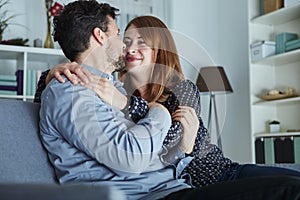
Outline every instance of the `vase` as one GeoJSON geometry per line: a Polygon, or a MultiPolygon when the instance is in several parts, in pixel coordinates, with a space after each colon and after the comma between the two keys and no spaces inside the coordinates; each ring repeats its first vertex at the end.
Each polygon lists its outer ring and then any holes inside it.
{"type": "Polygon", "coordinates": [[[47,33],[46,38],[44,44],[44,48],[54,48],[54,44],[52,39],[51,30],[51,16],[50,12],[48,13],[47,14],[47,33]]]}

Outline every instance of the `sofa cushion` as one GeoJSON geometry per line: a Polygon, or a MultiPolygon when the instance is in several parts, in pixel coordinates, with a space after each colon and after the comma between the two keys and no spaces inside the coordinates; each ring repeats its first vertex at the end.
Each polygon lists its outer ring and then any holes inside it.
{"type": "Polygon", "coordinates": [[[56,181],[53,169],[48,160],[47,154],[43,147],[39,138],[39,105],[31,102],[26,102],[19,100],[0,99],[0,120],[1,124],[0,129],[0,183],[29,183],[27,182],[34,183],[36,182],[41,183],[55,183],[56,181]]]}
{"type": "Polygon", "coordinates": [[[126,199],[123,193],[115,188],[111,186],[103,185],[90,185],[84,184],[72,185],[74,184],[69,185],[47,184],[0,184],[0,196],[1,200],[22,200],[26,199],[31,200],[88,200],[124,200],[126,199]]]}

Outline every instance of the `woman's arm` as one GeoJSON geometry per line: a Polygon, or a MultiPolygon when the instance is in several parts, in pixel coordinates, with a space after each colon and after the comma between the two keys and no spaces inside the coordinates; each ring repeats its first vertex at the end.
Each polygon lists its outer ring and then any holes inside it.
{"type": "Polygon", "coordinates": [[[37,87],[34,98],[34,102],[37,103],[41,103],[41,95],[43,91],[46,87],[46,78],[50,70],[47,70],[43,72],[42,73],[40,77],[38,82],[37,87]]]}
{"type": "Polygon", "coordinates": [[[200,92],[197,86],[192,82],[188,80],[184,80],[174,88],[174,93],[179,103],[179,105],[188,106],[194,108],[199,121],[199,127],[197,136],[193,153],[194,152],[202,145],[207,142],[210,142],[210,138],[206,128],[204,125],[201,115],[201,103],[200,92]]]}
{"type": "Polygon", "coordinates": [[[195,140],[192,132],[188,132],[190,128],[184,128],[182,124],[178,121],[173,118],[171,127],[165,139],[164,144],[166,147],[163,153],[162,158],[165,162],[170,163],[174,163],[180,158],[182,158],[182,153],[190,154],[192,155],[197,154],[200,150],[201,146],[208,141],[209,141],[209,137],[200,115],[201,110],[200,97],[200,93],[196,85],[194,85],[190,80],[184,80],[173,88],[173,94],[164,104],[169,110],[171,114],[175,113],[179,105],[188,107],[193,108],[195,113],[194,117],[198,119],[199,124],[197,130],[197,135],[195,140]],[[186,151],[184,146],[181,142],[187,141],[186,145],[190,141],[195,141],[194,145],[191,144],[190,148],[194,148],[192,152],[186,151]],[[180,151],[185,149],[185,152],[180,151]]]}

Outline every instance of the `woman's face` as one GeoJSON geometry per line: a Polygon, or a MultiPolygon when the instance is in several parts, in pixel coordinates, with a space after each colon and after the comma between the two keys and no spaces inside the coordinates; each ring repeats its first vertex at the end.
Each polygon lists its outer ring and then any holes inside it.
{"type": "Polygon", "coordinates": [[[142,73],[146,75],[145,73],[150,72],[151,69],[154,64],[153,51],[151,47],[147,46],[144,40],[139,33],[137,28],[135,26],[131,25],[127,30],[125,33],[123,41],[126,46],[125,53],[126,51],[126,68],[129,73],[142,73]]]}

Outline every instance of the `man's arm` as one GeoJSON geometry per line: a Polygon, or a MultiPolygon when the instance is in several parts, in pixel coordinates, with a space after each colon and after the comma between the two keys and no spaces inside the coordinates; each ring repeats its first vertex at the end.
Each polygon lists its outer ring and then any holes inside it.
{"type": "MultiPolygon", "coordinates": [[[[61,136],[70,144],[74,146],[81,151],[92,157],[102,164],[112,169],[118,173],[118,171],[133,173],[139,173],[147,170],[149,164],[159,160],[158,153],[161,149],[163,140],[171,124],[170,116],[167,110],[160,107],[152,107],[145,118],[140,120],[137,124],[132,123],[124,118],[119,121],[121,112],[117,112],[110,106],[109,106],[100,99],[91,91],[81,86],[75,86],[68,83],[62,84],[58,83],[51,86],[46,92],[44,97],[45,101],[42,106],[51,106],[46,110],[47,120],[53,122],[57,132],[52,133],[57,136],[61,136]],[[60,87],[68,87],[65,93],[61,93],[60,87]],[[56,102],[52,108],[51,102],[56,102]]],[[[163,165],[157,164],[158,168],[163,165]]]]}

